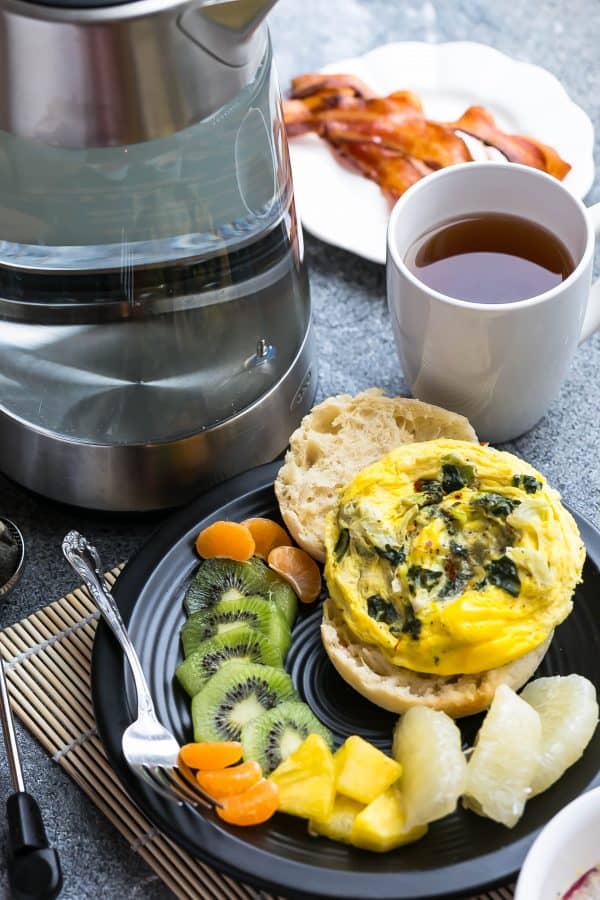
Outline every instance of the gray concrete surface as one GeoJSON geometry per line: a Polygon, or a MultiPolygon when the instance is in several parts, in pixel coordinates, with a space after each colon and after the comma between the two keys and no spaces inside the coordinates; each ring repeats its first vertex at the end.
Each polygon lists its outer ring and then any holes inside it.
{"type": "MultiPolygon", "coordinates": [[[[545,66],[561,79],[573,99],[585,108],[600,131],[600,65],[598,54],[600,7],[598,0],[495,0],[401,2],[391,0],[281,0],[271,17],[275,55],[284,88],[291,76],[396,39],[437,41],[466,39],[484,42],[516,57],[545,66]]],[[[385,302],[384,269],[306,236],[320,361],[319,397],[341,391],[355,391],[376,383],[393,393],[406,393],[393,345],[385,302]]],[[[64,900],[107,898],[163,900],[172,896],[111,826],[23,729],[19,729],[28,784],[42,805],[51,841],[60,848],[65,874],[64,900]]],[[[129,557],[160,520],[160,516],[124,517],[77,512],[32,495],[0,476],[0,512],[21,524],[27,542],[28,566],[20,586],[0,608],[0,628],[11,624],[74,587],[74,579],[60,555],[60,539],[72,525],[93,537],[108,566],[129,557]]],[[[600,333],[579,349],[569,375],[552,409],[533,431],[516,441],[511,448],[540,468],[572,504],[600,526],[600,337],[600,333]]],[[[0,797],[9,789],[6,762],[0,748],[0,797]]],[[[4,864],[0,859],[0,897],[8,896],[4,864]]],[[[600,200],[600,183],[597,179],[588,200],[600,200]]]]}

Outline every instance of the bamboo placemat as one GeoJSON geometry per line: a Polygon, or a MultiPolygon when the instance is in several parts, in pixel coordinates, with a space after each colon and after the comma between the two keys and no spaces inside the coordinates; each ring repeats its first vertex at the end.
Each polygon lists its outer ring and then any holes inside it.
{"type": "MultiPolygon", "coordinates": [[[[268,894],[237,882],[190,856],[153,826],[134,804],[112,771],[97,734],[92,706],[90,677],[92,647],[99,614],[85,589],[80,588],[0,633],[0,652],[4,658],[12,707],[17,716],[46,750],[122,834],[135,852],[143,858],[179,900],[277,900],[268,894]]],[[[492,891],[476,900],[513,900],[513,886],[492,891]]],[[[117,567],[106,576],[111,587],[122,567],[117,567]]]]}

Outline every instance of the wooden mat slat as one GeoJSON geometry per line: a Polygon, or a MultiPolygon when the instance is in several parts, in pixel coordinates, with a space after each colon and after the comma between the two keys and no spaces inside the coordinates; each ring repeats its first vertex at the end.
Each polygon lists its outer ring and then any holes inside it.
{"type": "MultiPolygon", "coordinates": [[[[90,670],[94,635],[99,614],[85,588],[78,588],[65,597],[52,603],[0,633],[0,653],[6,661],[10,700],[15,713],[35,738],[127,840],[131,847],[155,872],[179,900],[277,900],[264,892],[239,883],[192,857],[154,827],[132,801],[112,770],[96,732],[91,696],[90,670]]],[[[478,900],[513,900],[513,886],[482,895],[478,900]]],[[[117,567],[105,576],[112,587],[122,567],[117,567]]]]}

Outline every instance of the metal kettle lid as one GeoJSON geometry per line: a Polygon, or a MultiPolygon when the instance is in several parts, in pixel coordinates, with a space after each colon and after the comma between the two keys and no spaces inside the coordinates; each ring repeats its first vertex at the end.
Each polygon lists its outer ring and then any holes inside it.
{"type": "Polygon", "coordinates": [[[0,58],[4,62],[0,88],[0,129],[16,136],[57,147],[76,148],[122,146],[157,139],[183,130],[215,113],[253,81],[267,48],[267,33],[261,22],[277,0],[120,0],[0,0],[0,58]]]}
{"type": "Polygon", "coordinates": [[[26,3],[36,3],[36,5],[61,8],[70,9],[87,9],[100,8],[126,4],[136,2],[136,0],[22,0],[26,3]]]}

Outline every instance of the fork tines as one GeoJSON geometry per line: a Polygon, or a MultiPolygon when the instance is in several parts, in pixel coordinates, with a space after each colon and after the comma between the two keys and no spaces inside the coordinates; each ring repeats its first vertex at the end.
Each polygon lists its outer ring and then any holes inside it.
{"type": "Polygon", "coordinates": [[[151,785],[155,789],[171,798],[176,795],[180,801],[195,806],[201,805],[207,808],[221,807],[223,805],[207,794],[198,786],[194,782],[192,773],[183,775],[177,767],[164,767],[145,765],[140,765],[139,771],[151,785]]]}

